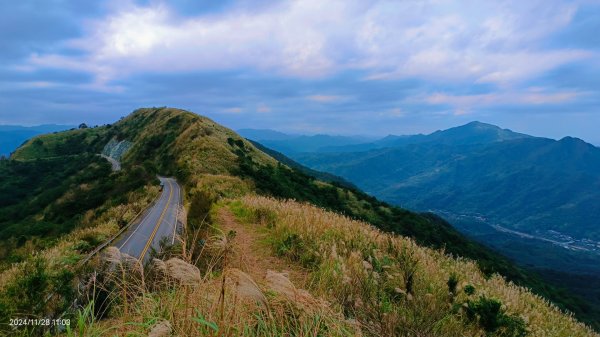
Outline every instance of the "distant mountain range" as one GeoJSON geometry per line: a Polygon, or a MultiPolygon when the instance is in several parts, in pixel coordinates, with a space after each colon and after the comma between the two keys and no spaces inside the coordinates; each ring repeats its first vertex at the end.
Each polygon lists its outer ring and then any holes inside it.
{"type": "Polygon", "coordinates": [[[375,139],[364,136],[348,136],[326,135],[321,134],[315,135],[299,135],[287,134],[267,129],[241,129],[236,131],[243,137],[256,141],[269,148],[287,154],[309,152],[319,152],[326,151],[330,147],[341,147],[366,143],[375,139]]]}
{"type": "Polygon", "coordinates": [[[511,229],[529,233],[552,230],[579,238],[588,238],[600,241],[600,225],[593,219],[600,219],[600,149],[577,138],[568,137],[558,140],[531,136],[479,122],[474,122],[461,126],[425,135],[389,136],[372,142],[351,144],[350,138],[345,145],[333,145],[333,139],[343,138],[324,135],[267,142],[278,146],[274,147],[309,167],[341,176],[372,194],[385,200],[418,210],[441,210],[458,214],[467,214],[481,216],[511,229]],[[298,139],[310,139],[311,145],[301,150],[298,139]]]}
{"type": "MultiPolygon", "coordinates": [[[[414,212],[379,201],[335,177],[310,170],[277,152],[257,146],[206,117],[174,108],[143,108],[111,125],[77,129],[32,139],[14,151],[9,160],[0,160],[0,321],[0,335],[15,334],[6,321],[24,312],[34,317],[70,317],[77,314],[73,303],[87,305],[88,298],[108,298],[109,306],[103,306],[92,334],[101,334],[105,326],[127,326],[132,321],[142,321],[156,311],[144,304],[148,298],[164,299],[164,307],[175,308],[168,324],[179,327],[189,322],[187,306],[180,310],[183,299],[211,324],[216,320],[221,331],[244,330],[256,335],[300,335],[309,330],[322,336],[355,335],[475,336],[485,334],[489,336],[523,336],[530,330],[540,335],[591,336],[594,332],[549,305],[547,300],[574,312],[578,318],[599,327],[599,310],[591,299],[597,296],[586,291],[584,298],[562,288],[562,275],[556,275],[560,289],[542,281],[537,274],[515,266],[510,260],[459,233],[450,224],[434,214],[414,212]],[[130,267],[128,257],[109,247],[94,262],[83,266],[80,262],[127,223],[131,223],[159,193],[157,175],[176,177],[186,193],[187,225],[178,245],[161,244],[151,265],[130,267]],[[118,144],[128,144],[126,152],[118,151],[122,169],[113,172],[108,162],[96,154],[116,148],[118,144]],[[221,319],[214,315],[214,303],[203,299],[223,295],[227,291],[221,302],[229,313],[221,319]],[[217,251],[225,240],[233,258],[226,264],[207,250],[217,251]],[[318,279],[322,286],[296,288],[293,282],[318,279]],[[80,291],[90,279],[98,283],[103,295],[96,295],[96,286],[80,291]],[[192,276],[175,279],[172,264],[192,276]],[[127,277],[113,278],[113,267],[128,271],[127,277]],[[189,284],[198,288],[201,296],[189,297],[189,284]],[[240,303],[244,306],[239,315],[228,314],[240,303]],[[180,246],[192,247],[188,257],[182,256],[180,246]],[[121,296],[121,287],[140,289],[121,296]],[[515,284],[511,285],[492,275],[498,273],[515,284]],[[540,298],[515,285],[531,288],[540,298]],[[291,270],[294,276],[291,281],[282,270],[291,270]],[[160,272],[158,264],[165,264],[167,273],[160,272]],[[240,281],[251,291],[240,291],[240,281]],[[166,284],[139,288],[139,284],[166,284]],[[257,319],[265,322],[257,328],[254,323],[257,319]],[[323,297],[330,303],[323,310],[323,297]],[[252,261],[252,270],[245,268],[252,261]]],[[[143,235],[132,238],[147,247],[160,238],[162,215],[149,238],[143,235]]],[[[318,140],[337,138],[319,135],[308,140],[316,145],[318,140]]],[[[197,326],[189,333],[183,331],[182,335],[198,334],[197,326]]],[[[148,326],[139,326],[140,334],[147,333],[148,326]]]]}
{"type": "Polygon", "coordinates": [[[13,125],[0,125],[0,156],[7,156],[27,140],[37,135],[42,134],[66,130],[74,127],[73,126],[61,125],[42,125],[29,127],[13,125]]]}
{"type": "Polygon", "coordinates": [[[502,129],[493,125],[475,121],[460,127],[453,128],[446,130],[439,130],[427,135],[420,134],[414,135],[404,135],[400,136],[394,135],[390,135],[375,141],[369,143],[355,144],[343,146],[327,146],[321,147],[319,152],[356,152],[391,147],[395,147],[413,144],[433,144],[456,145],[481,144],[524,138],[533,138],[531,136],[506,129],[502,129]]]}
{"type": "MultiPolygon", "coordinates": [[[[281,152],[309,168],[339,176],[371,194],[388,202],[418,211],[432,211],[449,221],[453,226],[469,236],[501,252],[520,264],[538,270],[548,281],[566,286],[573,291],[589,299],[593,307],[600,308],[600,149],[577,138],[567,137],[557,140],[527,135],[482,122],[472,122],[465,125],[432,133],[402,136],[390,135],[382,138],[361,143],[348,139],[346,144],[335,144],[325,135],[309,138],[312,144],[303,148],[298,135],[277,134],[277,141],[258,141],[281,152]]],[[[247,137],[268,137],[273,132],[259,132],[247,137]]]]}
{"type": "MultiPolygon", "coordinates": [[[[589,252],[595,261],[600,260],[600,149],[577,138],[568,137],[558,140],[531,136],[481,122],[473,122],[465,125],[424,135],[390,136],[364,143],[339,145],[324,142],[320,146],[314,144],[303,151],[297,148],[293,151],[286,150],[285,139],[272,143],[280,151],[308,167],[340,176],[375,196],[392,203],[420,211],[433,211],[445,217],[463,231],[493,245],[507,254],[528,264],[580,272],[589,269],[589,252]],[[558,248],[552,260],[533,256],[525,258],[522,253],[530,247],[531,239],[539,239],[535,244],[539,253],[543,254],[544,247],[558,248]],[[579,262],[573,257],[585,254],[579,262]],[[525,246],[515,243],[525,241],[525,246]]],[[[599,267],[593,272],[600,273],[599,267]]]]}

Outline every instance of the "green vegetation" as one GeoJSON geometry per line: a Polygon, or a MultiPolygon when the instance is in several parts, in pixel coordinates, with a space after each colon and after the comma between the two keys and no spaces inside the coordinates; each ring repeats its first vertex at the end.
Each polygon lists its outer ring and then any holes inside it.
{"type": "Polygon", "coordinates": [[[506,141],[469,144],[448,144],[441,142],[415,144],[361,152],[333,153],[314,153],[299,157],[300,162],[312,168],[339,175],[384,200],[416,209],[433,209],[458,214],[484,215],[489,221],[515,230],[528,232],[554,230],[578,238],[600,239],[600,230],[591,219],[600,217],[600,205],[594,201],[598,199],[598,182],[600,178],[600,149],[577,139],[565,138],[558,141],[549,139],[532,137],[506,141]]]}
{"type": "Polygon", "coordinates": [[[117,205],[127,203],[127,193],[141,188],[155,178],[140,166],[111,175],[110,163],[98,156],[85,153],[74,155],[27,161],[6,160],[0,162],[0,193],[3,197],[0,201],[0,239],[2,243],[0,251],[0,261],[12,263],[22,261],[34,250],[42,249],[53,245],[56,239],[79,226],[83,217],[87,211],[94,210],[96,216],[117,205]]]}
{"type": "Polygon", "coordinates": [[[383,200],[412,209],[436,210],[463,232],[506,256],[519,265],[534,271],[539,277],[517,277],[504,273],[509,279],[531,287],[577,315],[581,319],[600,329],[600,298],[598,294],[600,259],[598,253],[575,249],[567,249],[546,241],[521,238],[516,235],[499,232],[490,225],[501,225],[506,228],[565,242],[570,240],[549,236],[547,230],[554,230],[577,239],[585,238],[600,241],[600,232],[596,223],[589,220],[600,218],[599,188],[600,149],[577,139],[567,137],[558,141],[543,138],[529,137],[504,131],[505,135],[501,136],[497,127],[476,123],[424,136],[403,137],[378,148],[357,147],[355,151],[350,147],[339,153],[314,153],[295,156],[299,161],[313,168],[339,175],[383,200]],[[551,289],[550,284],[560,289],[551,289]]]}
{"type": "Polygon", "coordinates": [[[40,134],[62,131],[71,128],[70,126],[60,125],[45,125],[29,127],[0,125],[0,158],[7,157],[17,148],[21,145],[28,139],[40,134]]]}
{"type": "Polygon", "coordinates": [[[208,119],[175,108],[141,109],[111,126],[81,129],[35,138],[18,150],[10,161],[0,164],[3,178],[0,189],[18,191],[19,197],[3,201],[0,212],[22,224],[13,228],[7,221],[1,231],[12,245],[4,258],[22,262],[6,267],[0,275],[0,317],[8,317],[27,308],[54,315],[72,303],[74,285],[87,285],[77,296],[78,307],[67,309],[67,315],[77,322],[67,333],[134,335],[162,333],[184,335],[286,336],[411,335],[446,336],[469,335],[522,336],[525,330],[533,336],[552,335],[594,336],[590,330],[527,290],[508,283],[495,272],[535,288],[537,280],[494,253],[460,235],[449,224],[430,214],[419,214],[388,205],[352,188],[322,181],[275,161],[238,135],[208,119]],[[156,193],[154,174],[175,175],[184,186],[187,210],[180,213],[187,230],[172,247],[163,241],[162,249],[152,254],[155,259],[146,267],[110,246],[101,257],[82,269],[76,269],[76,262],[146,206],[156,193]],[[130,141],[131,147],[122,157],[123,170],[111,173],[109,164],[96,155],[110,142],[130,141]],[[22,293],[31,290],[36,298],[52,298],[46,303],[36,303],[22,293]],[[48,233],[27,226],[50,222],[48,233]],[[254,193],[281,198],[277,201],[254,193]],[[552,331],[549,321],[560,326],[552,331]]]}
{"type": "Polygon", "coordinates": [[[513,337],[522,337],[527,336],[527,332],[526,325],[522,318],[512,315],[508,315],[502,307],[502,304],[499,300],[491,299],[481,296],[477,301],[469,300],[467,301],[466,312],[467,316],[470,320],[477,321],[480,326],[489,334],[493,334],[495,333],[500,336],[513,337]]]}
{"type": "Polygon", "coordinates": [[[153,172],[140,165],[129,165],[126,170],[112,173],[110,164],[104,159],[97,155],[105,142],[115,136],[110,127],[95,128],[85,128],[35,137],[18,149],[10,159],[0,161],[0,239],[0,332],[5,331],[9,318],[20,317],[40,318],[48,314],[56,315],[70,308],[75,298],[76,284],[83,271],[76,268],[77,261],[105,240],[121,226],[125,225],[152,197],[153,193],[149,186],[158,183],[153,172]]]}
{"type": "Polygon", "coordinates": [[[335,183],[341,186],[347,187],[352,189],[356,189],[356,186],[344,179],[338,176],[323,172],[319,171],[313,170],[294,161],[289,158],[283,154],[277,151],[268,148],[257,142],[250,140],[250,141],[256,148],[269,155],[275,159],[280,163],[285,165],[292,169],[294,169],[319,180],[326,182],[335,183]]]}
{"type": "Polygon", "coordinates": [[[112,137],[105,127],[87,129],[77,129],[34,137],[23,146],[20,147],[12,154],[11,159],[22,161],[27,160],[32,160],[82,154],[83,153],[99,153],[103,146],[112,137]]]}
{"type": "MultiPolygon", "coordinates": [[[[44,259],[37,257],[33,257],[23,264],[23,267],[15,277],[15,281],[4,288],[0,295],[0,332],[2,332],[9,323],[9,318],[14,318],[18,314],[23,318],[39,318],[44,316],[47,312],[61,313],[70,307],[75,297],[75,290],[73,282],[75,277],[74,273],[66,269],[52,270],[48,267],[44,259]],[[55,298],[47,302],[41,299],[47,298],[49,294],[53,294],[55,298]]],[[[32,332],[39,327],[24,327],[32,332]]]]}
{"type": "Polygon", "coordinates": [[[476,242],[466,238],[440,217],[430,213],[417,214],[388,204],[357,190],[335,184],[325,184],[299,171],[279,164],[274,166],[257,164],[253,161],[246,148],[234,142],[229,142],[238,156],[239,168],[238,175],[252,179],[260,192],[277,197],[304,201],[369,223],[385,231],[413,238],[418,244],[438,249],[443,249],[448,253],[458,256],[472,259],[477,262],[481,270],[487,275],[498,273],[517,284],[530,288],[534,292],[549,299],[562,308],[573,312],[586,322],[600,329],[600,322],[595,314],[582,298],[561,288],[552,286],[545,282],[534,272],[517,267],[511,261],[476,242]]]}

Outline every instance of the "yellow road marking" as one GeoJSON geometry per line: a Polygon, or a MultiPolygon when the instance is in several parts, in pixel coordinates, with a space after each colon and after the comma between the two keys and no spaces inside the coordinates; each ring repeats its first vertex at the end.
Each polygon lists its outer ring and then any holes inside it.
{"type": "Polygon", "coordinates": [[[144,256],[151,245],[154,238],[158,229],[160,226],[168,208],[173,194],[173,188],[171,183],[170,180],[167,180],[170,190],[169,197],[165,206],[151,234],[149,239],[146,244],[138,260],[142,261],[144,256]]]}

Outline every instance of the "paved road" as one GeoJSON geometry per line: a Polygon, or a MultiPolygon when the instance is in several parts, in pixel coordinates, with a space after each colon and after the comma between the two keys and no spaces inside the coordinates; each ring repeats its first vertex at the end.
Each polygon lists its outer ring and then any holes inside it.
{"type": "Polygon", "coordinates": [[[103,154],[100,154],[100,156],[106,159],[111,163],[113,172],[114,171],[118,171],[121,169],[121,165],[120,162],[111,157],[107,156],[103,154]]]}
{"type": "Polygon", "coordinates": [[[175,179],[159,177],[164,186],[163,191],[153,207],[148,210],[142,217],[142,220],[136,225],[132,226],[115,245],[123,252],[146,262],[149,258],[151,247],[158,250],[160,241],[163,237],[167,237],[170,243],[174,243],[174,236],[177,224],[177,214],[181,201],[180,188],[175,179]]]}

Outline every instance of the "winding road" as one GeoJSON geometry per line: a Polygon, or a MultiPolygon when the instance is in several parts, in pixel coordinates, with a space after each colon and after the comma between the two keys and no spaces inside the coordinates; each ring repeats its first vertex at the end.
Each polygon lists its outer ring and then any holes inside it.
{"type": "Polygon", "coordinates": [[[112,166],[112,170],[114,171],[118,171],[121,170],[121,166],[120,162],[113,158],[105,155],[104,154],[100,154],[100,156],[104,158],[110,162],[112,166]]]}
{"type": "Polygon", "coordinates": [[[147,210],[140,221],[123,234],[122,238],[114,245],[119,248],[122,253],[125,253],[137,258],[143,262],[149,260],[151,247],[158,250],[160,240],[166,236],[171,244],[174,242],[178,224],[177,217],[181,203],[181,189],[175,179],[169,178],[159,177],[164,187],[160,196],[152,208],[147,210]]]}

